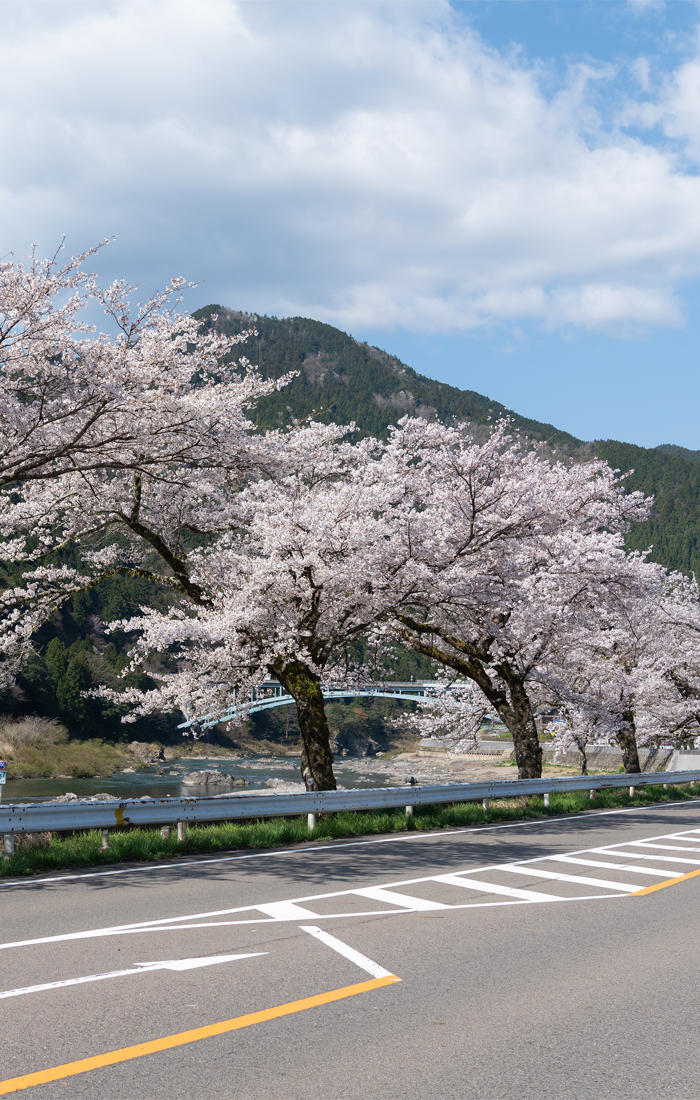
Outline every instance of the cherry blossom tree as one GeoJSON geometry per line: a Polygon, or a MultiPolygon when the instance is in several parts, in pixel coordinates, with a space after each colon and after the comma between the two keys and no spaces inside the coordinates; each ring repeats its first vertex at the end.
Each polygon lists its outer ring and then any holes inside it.
{"type": "Polygon", "coordinates": [[[521,778],[541,775],[541,752],[534,720],[534,706],[544,699],[540,675],[581,610],[606,603],[611,586],[626,583],[623,532],[631,520],[644,518],[646,505],[639,494],[625,495],[615,473],[602,461],[565,465],[546,462],[534,451],[524,451],[508,436],[507,425],[499,425],[485,445],[474,444],[465,429],[407,420],[392,440],[392,451],[411,456],[410,474],[424,485],[416,511],[396,519],[392,539],[395,556],[412,575],[412,583],[403,589],[411,594],[394,608],[387,628],[406,645],[474,683],[511,732],[521,778]]]}
{"type": "Polygon", "coordinates": [[[0,528],[5,562],[14,564],[24,579],[3,592],[0,601],[0,652],[5,680],[11,678],[34,630],[68,595],[114,570],[152,575],[198,601],[203,594],[190,582],[184,560],[186,540],[231,526],[230,503],[247,476],[258,476],[281,444],[254,435],[247,413],[258,399],[288,381],[264,382],[246,361],[231,365],[225,358],[249,334],[228,338],[201,330],[195,320],[177,310],[185,283],[180,278],[133,310],[128,300],[134,289],[119,281],[104,291],[83,267],[96,248],[60,265],[57,258],[40,262],[33,254],[28,268],[10,261],[0,265],[0,528]],[[44,565],[44,555],[71,542],[79,544],[85,569],[75,570],[44,565]],[[102,308],[112,332],[95,334],[82,319],[87,308],[102,308]],[[145,555],[155,551],[162,566],[154,572],[144,569],[145,555]],[[116,545],[115,530],[126,536],[116,545]]]}
{"type": "Polygon", "coordinates": [[[335,784],[321,691],[321,679],[336,673],[349,643],[369,632],[396,638],[471,682],[489,709],[497,711],[513,735],[520,775],[531,778],[541,773],[541,753],[533,717],[534,706],[547,698],[546,669],[581,614],[598,615],[614,591],[631,583],[621,536],[628,522],[646,514],[640,495],[625,496],[613,472],[602,462],[552,466],[535,453],[522,451],[500,425],[486,444],[475,445],[463,429],[407,420],[384,449],[371,439],[353,447],[342,441],[341,430],[314,425],[288,438],[284,471],[250,484],[236,496],[241,528],[188,558],[191,578],[208,597],[191,615],[178,608],[166,616],[149,610],[141,622],[121,623],[122,628],[143,630],[134,659],[154,649],[186,645],[189,668],[145,696],[132,693],[139,714],[166,701],[188,712],[223,712],[269,673],[277,677],[297,701],[304,745],[302,768],[308,787],[328,788],[335,784]]]}
{"type": "Polygon", "coordinates": [[[558,738],[559,751],[564,751],[567,743],[577,743],[581,752],[588,741],[599,738],[619,744],[626,772],[640,772],[639,746],[687,743],[697,737],[700,726],[700,604],[697,581],[678,574],[668,574],[661,566],[646,562],[637,555],[630,555],[625,566],[634,577],[635,584],[616,588],[611,599],[588,615],[583,610],[561,649],[556,668],[550,668],[545,675],[552,698],[567,716],[567,727],[558,738]]]}
{"type": "Polygon", "coordinates": [[[182,606],[166,614],[144,609],[143,618],[119,624],[121,628],[142,632],[133,657],[137,661],[154,649],[182,648],[188,667],[163,680],[156,691],[127,693],[119,698],[133,700],[137,716],[155,707],[176,706],[188,714],[223,713],[235,703],[242,704],[266,676],[274,675],[296,702],[302,739],[301,771],[308,789],[334,789],[333,761],[322,693],[322,683],[347,681],[353,670],[349,649],[385,611],[387,591],[394,592],[391,570],[380,570],[392,531],[386,518],[411,507],[404,480],[396,476],[395,460],[385,463],[382,446],[370,438],[354,445],[344,440],[347,429],[314,424],[287,434],[278,472],[250,483],[236,495],[239,529],[219,538],[212,547],[192,552],[187,559],[190,577],[208,599],[189,612],[182,606]]]}
{"type": "Polygon", "coordinates": [[[416,730],[422,738],[438,738],[453,752],[467,752],[478,747],[478,735],[484,719],[492,714],[492,708],[483,693],[470,681],[465,682],[447,674],[444,667],[436,682],[426,687],[424,697],[417,705],[417,713],[398,716],[393,723],[397,728],[416,730]]]}
{"type": "Polygon", "coordinates": [[[244,408],[269,389],[254,373],[242,383],[236,366],[224,366],[223,357],[246,336],[226,338],[211,332],[202,334],[195,319],[175,311],[185,280],[179,279],[132,311],[128,298],[134,289],[119,281],[103,291],[83,265],[98,249],[94,248],[59,266],[57,258],[40,262],[33,254],[28,268],[11,261],[0,264],[0,485],[35,483],[100,469],[144,471],[171,463],[220,464],[214,458],[220,445],[229,458],[246,427],[244,408]],[[95,334],[80,316],[90,306],[102,307],[115,334],[95,334]],[[221,381],[236,385],[236,403],[221,398],[221,381]],[[226,439],[231,428],[235,438],[226,439]]]}

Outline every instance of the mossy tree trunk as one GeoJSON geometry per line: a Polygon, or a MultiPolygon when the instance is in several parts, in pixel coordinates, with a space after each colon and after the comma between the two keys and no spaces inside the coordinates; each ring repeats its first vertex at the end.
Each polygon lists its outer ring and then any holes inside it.
{"type": "Polygon", "coordinates": [[[434,630],[403,615],[400,621],[407,629],[400,632],[403,641],[415,651],[428,657],[470,679],[477,685],[502,720],[513,739],[519,779],[540,778],[542,773],[542,750],[537,734],[532,707],[527,690],[526,677],[506,661],[493,661],[487,652],[493,639],[487,638],[476,646],[449,635],[436,635],[434,630]],[[449,649],[443,648],[445,642],[449,649]]]}
{"type": "Polygon", "coordinates": [[[626,721],[624,726],[618,730],[616,740],[621,749],[624,768],[626,773],[640,773],[641,769],[633,713],[627,712],[624,716],[626,721]]]}
{"type": "Polygon", "coordinates": [[[302,741],[301,766],[302,776],[307,790],[335,790],[337,786],[333,770],[333,755],[330,743],[330,735],[325,710],[320,678],[299,660],[270,665],[270,670],[296,702],[302,741]]]}

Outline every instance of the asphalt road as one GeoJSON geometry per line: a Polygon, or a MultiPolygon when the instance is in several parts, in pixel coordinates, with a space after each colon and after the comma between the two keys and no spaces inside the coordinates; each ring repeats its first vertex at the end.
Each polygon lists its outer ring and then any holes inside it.
{"type": "Polygon", "coordinates": [[[700,955],[700,801],[517,825],[300,846],[292,849],[78,874],[0,885],[0,1034],[2,1058],[0,1095],[99,1100],[410,1100],[599,1100],[694,1100],[700,1096],[698,959],[700,955]]]}

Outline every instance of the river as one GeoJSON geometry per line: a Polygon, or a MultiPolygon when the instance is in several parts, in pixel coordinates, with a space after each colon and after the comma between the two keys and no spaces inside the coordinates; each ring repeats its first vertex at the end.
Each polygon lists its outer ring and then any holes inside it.
{"type": "MultiPolygon", "coordinates": [[[[147,795],[155,798],[180,797],[266,788],[267,781],[275,778],[297,783],[301,782],[299,766],[288,758],[236,758],[230,759],[197,757],[158,763],[142,771],[126,774],[119,772],[107,778],[65,779],[32,779],[8,780],[0,791],[3,803],[21,804],[46,801],[71,792],[82,798],[101,793],[107,793],[122,799],[138,798],[147,795]],[[201,788],[183,785],[182,778],[187,773],[204,769],[220,771],[224,773],[245,778],[247,782],[246,788],[201,788]]],[[[391,765],[363,759],[356,762],[341,760],[334,767],[339,784],[350,789],[396,785],[396,780],[388,774],[391,765]]]]}

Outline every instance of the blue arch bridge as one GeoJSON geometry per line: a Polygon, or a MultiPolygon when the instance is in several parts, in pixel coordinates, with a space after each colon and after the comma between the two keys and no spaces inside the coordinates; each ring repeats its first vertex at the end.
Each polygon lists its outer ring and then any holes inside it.
{"type": "MultiPolygon", "coordinates": [[[[196,738],[208,729],[218,724],[233,720],[240,716],[291,704],[295,701],[277,680],[269,680],[262,683],[255,693],[253,700],[244,704],[234,705],[228,709],[219,713],[212,713],[199,717],[191,717],[176,727],[183,731],[183,737],[193,734],[196,738]]],[[[362,697],[399,699],[407,701],[418,701],[424,697],[427,689],[438,687],[438,681],[416,681],[404,682],[388,681],[386,682],[372,682],[352,688],[339,689],[322,687],[322,696],[328,700],[362,697]]]]}

